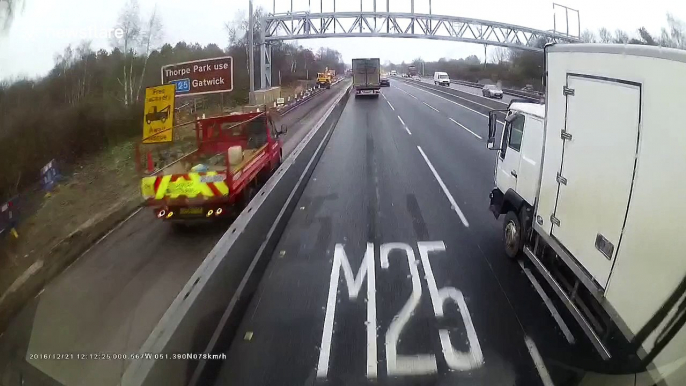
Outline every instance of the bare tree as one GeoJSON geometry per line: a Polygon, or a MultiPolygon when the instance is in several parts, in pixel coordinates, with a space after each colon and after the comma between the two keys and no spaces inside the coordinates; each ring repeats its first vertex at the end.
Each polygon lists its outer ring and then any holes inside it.
{"type": "Polygon", "coordinates": [[[615,35],[613,39],[613,43],[620,44],[626,44],[630,41],[628,34],[624,31],[618,29],[615,31],[615,35]]]}
{"type": "Polygon", "coordinates": [[[660,45],[673,48],[686,49],[686,27],[685,23],[680,20],[676,19],[673,15],[667,13],[668,28],[662,28],[660,41],[660,45]]]}
{"type": "Polygon", "coordinates": [[[112,39],[112,45],[117,48],[124,54],[127,59],[123,67],[123,78],[118,80],[124,91],[123,103],[127,105],[133,101],[133,64],[141,35],[141,22],[139,14],[139,6],[137,0],[129,0],[119,15],[117,30],[112,39]]]}
{"type": "Polygon", "coordinates": [[[14,17],[16,12],[23,2],[23,0],[0,0],[0,32],[4,31],[8,29],[14,17]]]}
{"type": "Polygon", "coordinates": [[[144,62],[136,93],[135,101],[138,101],[144,78],[150,53],[153,50],[157,48],[162,39],[163,28],[161,20],[157,14],[156,5],[144,28],[141,34],[142,51],[144,56],[144,62]]]}
{"type": "Polygon", "coordinates": [[[499,64],[501,64],[510,60],[510,50],[504,47],[495,47],[491,52],[491,58],[492,62],[499,64]]]}
{"type": "Polygon", "coordinates": [[[599,42],[597,40],[594,32],[588,29],[585,29],[581,35],[581,41],[585,43],[595,43],[599,42]]]}
{"type": "Polygon", "coordinates": [[[599,42],[602,43],[612,43],[614,40],[611,33],[610,32],[607,28],[604,27],[599,30],[599,42]]]}

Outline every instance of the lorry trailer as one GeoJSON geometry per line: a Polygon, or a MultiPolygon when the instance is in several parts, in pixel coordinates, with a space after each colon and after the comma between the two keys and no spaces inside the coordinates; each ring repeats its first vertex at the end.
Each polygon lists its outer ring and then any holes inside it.
{"type": "Polygon", "coordinates": [[[352,59],[353,81],[353,87],[355,90],[355,97],[363,95],[370,95],[378,98],[380,93],[381,81],[381,72],[380,59],[377,58],[352,59]]]}

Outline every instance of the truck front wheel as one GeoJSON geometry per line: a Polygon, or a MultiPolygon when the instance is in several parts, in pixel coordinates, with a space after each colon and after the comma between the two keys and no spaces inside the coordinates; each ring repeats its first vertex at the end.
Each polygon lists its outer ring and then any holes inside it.
{"type": "Polygon", "coordinates": [[[513,259],[517,258],[522,248],[523,232],[519,218],[515,212],[509,211],[506,215],[504,221],[504,243],[506,255],[510,258],[513,259]]]}

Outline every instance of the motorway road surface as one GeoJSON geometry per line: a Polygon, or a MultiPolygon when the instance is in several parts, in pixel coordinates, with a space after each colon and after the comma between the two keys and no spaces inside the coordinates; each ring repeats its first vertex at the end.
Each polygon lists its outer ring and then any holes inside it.
{"type": "Polygon", "coordinates": [[[534,274],[527,276],[517,262],[509,261],[503,252],[500,222],[488,211],[489,193],[493,186],[494,153],[486,150],[487,117],[454,101],[410,83],[394,81],[379,99],[356,99],[351,97],[279,243],[224,362],[216,385],[352,385],[375,384],[408,385],[573,385],[583,371],[593,369],[601,361],[580,330],[546,288],[536,292],[534,284],[543,281],[534,274]]]}
{"type": "MultiPolygon", "coordinates": [[[[150,210],[142,209],[116,228],[45,288],[43,292],[22,310],[0,339],[0,385],[7,386],[19,385],[19,372],[28,384],[41,385],[108,385],[117,383],[125,368],[124,361],[112,360],[29,360],[32,354],[83,353],[133,353],[137,351],[189,278],[222,235],[228,226],[199,225],[183,233],[174,232],[168,224],[158,221],[150,210]]],[[[347,86],[347,82],[342,82],[285,116],[282,121],[290,128],[285,138],[284,151],[286,156],[321,117],[340,92],[347,86]]]]}

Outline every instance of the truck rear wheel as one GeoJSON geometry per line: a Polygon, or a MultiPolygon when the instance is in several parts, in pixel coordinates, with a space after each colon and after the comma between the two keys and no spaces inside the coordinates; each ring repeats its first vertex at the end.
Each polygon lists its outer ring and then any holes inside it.
{"type": "Polygon", "coordinates": [[[504,243],[506,255],[510,258],[513,259],[517,258],[522,248],[523,232],[520,220],[517,214],[510,210],[505,216],[503,229],[504,237],[504,243]]]}

